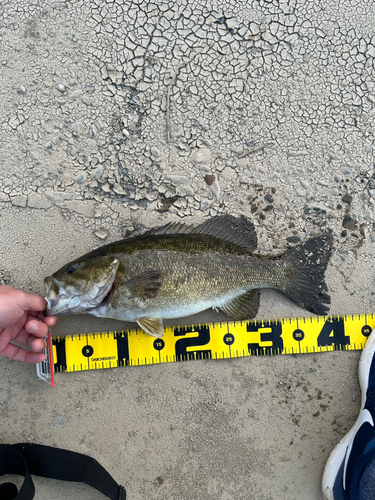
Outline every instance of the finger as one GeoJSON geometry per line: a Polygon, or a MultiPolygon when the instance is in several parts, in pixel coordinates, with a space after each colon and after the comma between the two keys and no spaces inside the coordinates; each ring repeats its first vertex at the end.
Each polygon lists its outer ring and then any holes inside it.
{"type": "Polygon", "coordinates": [[[8,346],[2,351],[2,355],[9,358],[19,361],[35,364],[44,361],[46,358],[45,354],[41,353],[37,353],[31,352],[19,346],[16,346],[12,344],[8,344],[8,346]]]}
{"type": "Polygon", "coordinates": [[[50,327],[55,325],[57,323],[58,317],[56,316],[48,316],[46,317],[44,316],[44,312],[36,312],[30,311],[27,313],[31,316],[35,316],[39,319],[41,320],[50,327]]]}
{"type": "Polygon", "coordinates": [[[47,345],[46,341],[42,338],[37,338],[33,335],[30,335],[27,331],[23,329],[19,333],[13,340],[13,341],[23,345],[31,348],[33,352],[39,352],[45,349],[47,345]]]}
{"type": "Polygon", "coordinates": [[[40,339],[31,338],[27,339],[27,345],[31,348],[33,352],[38,353],[46,349],[47,345],[47,343],[44,339],[40,339]]]}
{"type": "Polygon", "coordinates": [[[36,319],[32,317],[28,316],[27,320],[26,320],[24,329],[30,334],[31,334],[35,337],[44,337],[48,332],[48,326],[43,322],[36,319]]]}
{"type": "Polygon", "coordinates": [[[22,292],[24,293],[20,293],[19,299],[19,303],[22,308],[26,311],[28,310],[35,311],[44,311],[47,305],[46,300],[42,297],[37,295],[26,293],[22,292]]]}
{"type": "Polygon", "coordinates": [[[52,327],[53,326],[57,323],[58,319],[58,317],[56,316],[51,316],[44,318],[43,321],[48,327],[52,327]]]}

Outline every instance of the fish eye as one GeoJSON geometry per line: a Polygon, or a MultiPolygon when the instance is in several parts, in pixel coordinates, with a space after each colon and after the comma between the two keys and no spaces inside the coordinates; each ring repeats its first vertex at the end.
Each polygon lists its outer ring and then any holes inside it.
{"type": "Polygon", "coordinates": [[[76,267],[74,266],[68,266],[66,270],[67,275],[68,274],[72,274],[76,269],[76,267]]]}

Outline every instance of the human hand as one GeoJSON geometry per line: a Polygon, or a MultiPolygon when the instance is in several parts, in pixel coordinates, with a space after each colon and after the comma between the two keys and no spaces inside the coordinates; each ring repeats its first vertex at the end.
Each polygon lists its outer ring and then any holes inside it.
{"type": "Polygon", "coordinates": [[[44,317],[43,312],[47,305],[45,299],[37,295],[26,293],[8,286],[0,286],[0,354],[9,358],[30,363],[38,363],[45,360],[45,355],[39,351],[46,349],[46,341],[42,338],[48,334],[48,328],[56,324],[57,320],[57,316],[44,317]],[[19,346],[12,344],[13,341],[25,346],[29,347],[31,351],[19,346]]]}

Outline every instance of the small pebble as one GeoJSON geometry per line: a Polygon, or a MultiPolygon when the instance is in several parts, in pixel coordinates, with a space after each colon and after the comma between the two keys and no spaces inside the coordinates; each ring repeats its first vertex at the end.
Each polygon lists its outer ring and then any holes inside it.
{"type": "Polygon", "coordinates": [[[76,176],[75,180],[78,184],[82,184],[86,181],[87,177],[87,176],[86,172],[78,172],[77,176],[76,176]]]}
{"type": "Polygon", "coordinates": [[[87,105],[93,105],[94,99],[92,97],[84,96],[82,98],[82,102],[86,104],[87,105]]]}
{"type": "Polygon", "coordinates": [[[345,203],[349,204],[351,203],[353,198],[349,193],[344,193],[346,194],[342,197],[342,201],[345,203]]]}
{"type": "Polygon", "coordinates": [[[342,224],[343,227],[347,229],[352,230],[356,229],[356,222],[352,217],[348,216],[344,217],[342,224]]]}
{"type": "Polygon", "coordinates": [[[65,90],[65,86],[62,84],[58,84],[57,88],[60,92],[64,92],[65,90]]]}
{"type": "Polygon", "coordinates": [[[171,137],[173,138],[177,138],[183,135],[183,128],[180,126],[176,126],[171,129],[171,137]]]}
{"type": "Polygon", "coordinates": [[[220,199],[221,195],[221,189],[220,185],[216,179],[212,184],[213,185],[209,185],[209,189],[212,193],[215,199],[218,200],[220,199]]]}
{"type": "Polygon", "coordinates": [[[159,149],[155,146],[152,146],[150,151],[152,156],[155,158],[159,158],[161,154],[159,149]]]}
{"type": "Polygon", "coordinates": [[[202,164],[209,163],[211,159],[211,154],[209,149],[207,148],[197,148],[192,151],[190,158],[195,163],[202,164]]]}
{"type": "Polygon", "coordinates": [[[24,94],[26,91],[25,85],[24,87],[22,84],[19,88],[19,93],[20,93],[24,94]]]}
{"type": "Polygon", "coordinates": [[[103,173],[103,167],[97,167],[92,173],[92,177],[95,179],[100,179],[103,173]]]}
{"type": "Polygon", "coordinates": [[[107,238],[108,234],[108,232],[107,230],[103,228],[99,228],[96,232],[95,230],[95,235],[101,239],[103,239],[107,238]]]}
{"type": "Polygon", "coordinates": [[[73,129],[73,133],[78,136],[82,133],[83,129],[84,128],[82,123],[80,122],[78,122],[74,124],[73,129]]]}
{"type": "Polygon", "coordinates": [[[299,243],[301,242],[301,238],[297,236],[289,236],[291,237],[287,237],[286,240],[291,243],[299,243]]]}
{"type": "Polygon", "coordinates": [[[215,175],[211,174],[206,174],[204,178],[207,185],[210,186],[214,183],[215,179],[215,175]]]}
{"type": "Polygon", "coordinates": [[[200,209],[203,211],[207,210],[212,207],[212,202],[208,200],[203,200],[200,206],[200,209]]]}

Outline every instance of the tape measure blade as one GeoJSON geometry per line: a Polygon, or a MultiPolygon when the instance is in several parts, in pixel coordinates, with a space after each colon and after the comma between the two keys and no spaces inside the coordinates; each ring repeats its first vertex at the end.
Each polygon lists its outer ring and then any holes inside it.
{"type": "Polygon", "coordinates": [[[163,339],[156,339],[139,330],[129,330],[91,333],[54,338],[52,343],[55,372],[106,369],[121,366],[130,366],[177,362],[201,359],[228,359],[254,355],[258,356],[282,354],[301,354],[327,352],[337,350],[354,350],[363,348],[367,338],[375,326],[375,313],[336,316],[314,316],[265,320],[234,321],[183,326],[165,327],[163,339]]]}

